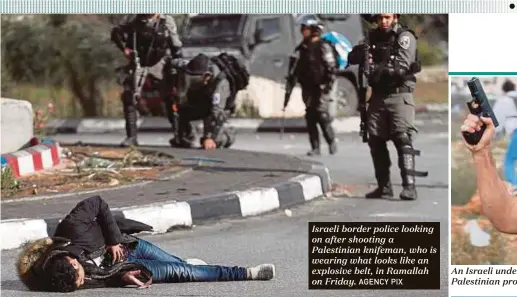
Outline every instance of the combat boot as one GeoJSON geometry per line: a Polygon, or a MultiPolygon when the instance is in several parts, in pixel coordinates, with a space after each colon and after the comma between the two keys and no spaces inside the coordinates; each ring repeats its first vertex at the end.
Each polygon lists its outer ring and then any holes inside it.
{"type": "Polygon", "coordinates": [[[307,156],[317,156],[321,155],[320,146],[319,140],[317,139],[310,139],[311,149],[311,150],[307,152],[307,156]]]}
{"type": "Polygon", "coordinates": [[[415,170],[415,156],[411,154],[404,153],[399,156],[399,163],[401,174],[402,181],[402,185],[403,189],[399,195],[402,200],[413,200],[417,199],[417,193],[415,183],[415,178],[414,174],[415,170]]]}
{"type": "Polygon", "coordinates": [[[373,198],[392,198],[394,194],[393,193],[392,185],[389,179],[387,180],[378,180],[378,187],[372,191],[366,194],[365,197],[370,199],[373,198]]]}
{"type": "Polygon", "coordinates": [[[138,146],[137,135],[137,115],[136,108],[133,106],[129,106],[125,108],[124,113],[126,121],[125,127],[126,129],[126,139],[121,143],[120,147],[138,146]]]}
{"type": "Polygon", "coordinates": [[[330,144],[329,145],[329,152],[332,156],[333,155],[337,153],[337,144],[335,140],[330,144]]]}
{"type": "Polygon", "coordinates": [[[315,148],[313,149],[308,152],[307,151],[307,156],[317,156],[321,155],[321,153],[320,148],[315,148]]]}

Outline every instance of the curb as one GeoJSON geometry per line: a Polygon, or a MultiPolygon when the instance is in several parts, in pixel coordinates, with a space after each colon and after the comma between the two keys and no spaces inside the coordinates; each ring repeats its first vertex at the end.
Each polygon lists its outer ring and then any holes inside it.
{"type": "MultiPolygon", "coordinates": [[[[331,181],[329,171],[323,164],[313,163],[311,171],[297,176],[287,181],[269,187],[251,188],[247,190],[230,192],[187,202],[179,202],[175,201],[163,203],[134,206],[112,209],[114,216],[120,216],[145,223],[152,226],[155,234],[165,233],[179,227],[192,227],[202,222],[212,220],[236,217],[244,218],[274,211],[287,207],[304,203],[322,197],[331,190],[331,181]]],[[[35,219],[22,218],[24,219],[1,220],[1,229],[3,239],[1,245],[1,250],[20,248],[26,241],[35,240],[53,234],[61,218],[35,219]]]]}
{"type": "Polygon", "coordinates": [[[52,168],[60,163],[61,159],[60,152],[60,147],[58,143],[43,143],[15,152],[1,155],[1,165],[3,170],[6,167],[11,168],[14,176],[17,177],[28,175],[41,170],[52,168]]]}
{"type": "MultiPolygon", "coordinates": [[[[123,118],[91,118],[75,119],[61,119],[51,120],[47,125],[47,129],[49,133],[66,134],[99,133],[104,133],[117,132],[124,133],[125,129],[125,122],[123,118]]],[[[233,126],[237,133],[242,132],[246,133],[267,132],[280,132],[283,124],[285,133],[307,133],[305,118],[301,117],[296,118],[271,118],[261,119],[239,118],[229,118],[229,126],[233,126]]],[[[146,117],[138,120],[137,124],[139,132],[171,133],[171,125],[165,117],[146,117]]],[[[333,125],[337,133],[359,132],[359,117],[353,116],[354,117],[336,118],[333,125]]],[[[415,113],[446,113],[450,110],[448,104],[429,104],[427,105],[418,105],[415,109],[415,113]]],[[[193,125],[198,132],[203,131],[203,125],[201,121],[194,121],[193,125]]]]}

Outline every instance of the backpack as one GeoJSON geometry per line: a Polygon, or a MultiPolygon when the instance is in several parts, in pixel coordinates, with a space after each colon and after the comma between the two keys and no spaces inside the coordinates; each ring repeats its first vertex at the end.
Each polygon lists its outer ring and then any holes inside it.
{"type": "Polygon", "coordinates": [[[218,66],[225,75],[230,84],[231,94],[234,96],[241,90],[245,89],[248,86],[249,82],[250,75],[246,67],[234,56],[224,52],[220,54],[211,58],[211,61],[218,66]]]}
{"type": "Polygon", "coordinates": [[[332,47],[336,61],[338,71],[344,70],[348,65],[348,54],[352,49],[352,44],[344,35],[334,31],[323,34],[321,39],[332,47]]]}

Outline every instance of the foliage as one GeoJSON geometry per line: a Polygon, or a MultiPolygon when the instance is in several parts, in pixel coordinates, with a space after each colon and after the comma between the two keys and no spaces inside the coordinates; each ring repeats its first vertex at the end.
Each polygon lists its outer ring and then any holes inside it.
{"type": "Polygon", "coordinates": [[[21,20],[6,17],[2,17],[2,57],[6,70],[9,74],[8,83],[3,91],[9,94],[12,88],[16,88],[18,84],[23,83],[69,88],[77,99],[85,116],[95,116],[99,114],[104,101],[103,94],[100,89],[105,82],[112,79],[115,68],[120,61],[120,53],[111,43],[109,34],[110,24],[107,16],[87,15],[38,15],[36,16],[24,16],[21,20]]]}
{"type": "MultiPolygon", "coordinates": [[[[75,117],[85,117],[118,115],[120,111],[119,95],[120,89],[114,84],[115,68],[126,63],[123,56],[110,40],[110,30],[124,16],[106,14],[104,15],[1,15],[2,60],[1,75],[2,82],[1,91],[7,97],[36,100],[46,105],[50,103],[54,104],[57,115],[63,114],[62,110],[66,108],[66,114],[75,117]]],[[[403,15],[403,20],[411,26],[420,24],[425,39],[430,36],[430,26],[436,25],[436,20],[440,16],[428,15],[403,15]]],[[[440,62],[443,56],[430,42],[418,44],[424,65],[440,62]]],[[[180,30],[186,15],[173,15],[180,30]]],[[[254,110],[247,110],[243,113],[254,113],[254,110]]]]}
{"type": "Polygon", "coordinates": [[[1,189],[4,190],[13,190],[18,188],[19,184],[14,175],[10,167],[4,167],[3,169],[2,167],[1,178],[1,189]]]}

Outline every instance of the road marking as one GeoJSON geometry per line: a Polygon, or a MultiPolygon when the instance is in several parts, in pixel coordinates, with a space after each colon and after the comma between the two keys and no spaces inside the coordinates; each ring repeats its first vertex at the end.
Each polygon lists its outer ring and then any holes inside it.
{"type": "Polygon", "coordinates": [[[390,213],[382,213],[370,214],[369,217],[376,217],[395,218],[417,218],[424,219],[431,218],[428,214],[410,213],[401,213],[394,212],[390,213]]]}

